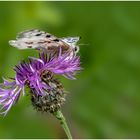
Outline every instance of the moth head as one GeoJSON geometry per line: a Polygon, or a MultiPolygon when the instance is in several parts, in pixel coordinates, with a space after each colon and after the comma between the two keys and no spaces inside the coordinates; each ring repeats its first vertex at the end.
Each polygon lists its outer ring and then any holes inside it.
{"type": "Polygon", "coordinates": [[[79,46],[77,46],[77,43],[80,39],[80,37],[68,37],[66,38],[62,38],[62,42],[63,41],[70,46],[71,49],[74,50],[75,53],[78,53],[79,51],[79,46]]]}
{"type": "Polygon", "coordinates": [[[74,49],[75,53],[77,54],[78,53],[80,49],[79,46],[75,46],[74,49]]]}

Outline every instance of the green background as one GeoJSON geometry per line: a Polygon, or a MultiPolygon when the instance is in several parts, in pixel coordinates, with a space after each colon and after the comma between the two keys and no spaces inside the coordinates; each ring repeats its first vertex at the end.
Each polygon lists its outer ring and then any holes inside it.
{"type": "MultiPolygon", "coordinates": [[[[2,83],[2,77],[10,77],[14,76],[14,72],[12,69],[20,60],[25,59],[29,56],[36,56],[37,52],[33,50],[18,50],[8,45],[8,41],[15,38],[17,33],[28,29],[37,28],[51,33],[59,37],[74,36],[81,36],[82,38],[79,43],[80,44],[80,50],[79,54],[81,57],[82,67],[84,68],[81,73],[76,76],[78,80],[71,81],[62,77],[61,79],[66,89],[70,92],[67,97],[67,101],[62,108],[62,110],[66,117],[73,136],[75,138],[140,138],[140,2],[0,2],[0,80],[2,83]]],[[[35,111],[31,105],[29,96],[26,95],[20,98],[19,102],[12,108],[6,117],[0,117],[0,138],[66,138],[66,137],[57,120],[51,114],[41,114],[35,111]]]]}

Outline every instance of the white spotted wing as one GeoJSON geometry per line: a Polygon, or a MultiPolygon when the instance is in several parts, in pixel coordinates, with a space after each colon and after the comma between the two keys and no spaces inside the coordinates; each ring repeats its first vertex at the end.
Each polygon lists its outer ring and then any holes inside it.
{"type": "Polygon", "coordinates": [[[32,29],[34,30],[29,30],[22,32],[17,35],[16,40],[10,40],[9,43],[10,45],[19,49],[33,49],[49,51],[53,51],[59,49],[61,46],[62,50],[62,51],[73,50],[76,54],[79,50],[79,46],[78,48],[77,43],[79,41],[79,37],[72,37],[62,38],[58,38],[51,34],[44,31],[41,31],[37,29],[32,29]]]}

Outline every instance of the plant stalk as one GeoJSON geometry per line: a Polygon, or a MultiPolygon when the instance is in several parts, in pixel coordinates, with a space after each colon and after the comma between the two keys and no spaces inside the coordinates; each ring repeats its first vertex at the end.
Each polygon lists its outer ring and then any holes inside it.
{"type": "Polygon", "coordinates": [[[54,115],[60,122],[60,123],[66,134],[68,138],[68,139],[72,139],[72,135],[71,134],[68,126],[66,122],[66,120],[61,111],[59,110],[55,112],[54,115]]]}

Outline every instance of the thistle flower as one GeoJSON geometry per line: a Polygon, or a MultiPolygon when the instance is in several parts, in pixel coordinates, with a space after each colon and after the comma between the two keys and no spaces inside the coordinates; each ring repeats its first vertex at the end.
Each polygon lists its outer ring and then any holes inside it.
{"type": "Polygon", "coordinates": [[[63,104],[65,95],[65,91],[62,85],[55,77],[55,75],[61,75],[69,79],[73,80],[75,79],[74,74],[75,76],[76,72],[80,70],[80,57],[77,56],[70,52],[68,52],[64,54],[61,53],[61,48],[57,57],[55,53],[51,54],[40,53],[38,58],[33,57],[29,57],[29,61],[28,62],[22,61],[19,65],[15,66],[14,71],[15,69],[16,75],[15,73],[15,78],[10,79],[12,81],[4,79],[4,81],[0,86],[0,96],[1,114],[2,114],[6,115],[7,113],[11,108],[18,100],[21,94],[21,93],[25,94],[24,90],[25,86],[29,86],[31,93],[31,100],[34,107],[39,111],[48,111],[53,112],[57,110],[63,104]]]}

